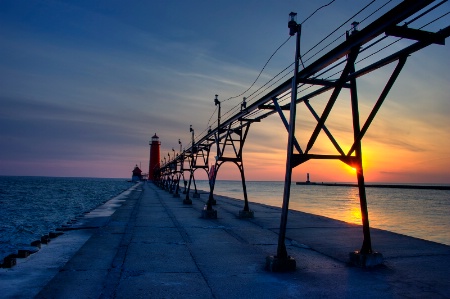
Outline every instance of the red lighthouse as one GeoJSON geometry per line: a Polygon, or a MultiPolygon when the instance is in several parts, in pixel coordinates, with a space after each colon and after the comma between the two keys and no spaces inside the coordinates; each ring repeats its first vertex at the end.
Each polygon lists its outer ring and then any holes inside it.
{"type": "Polygon", "coordinates": [[[149,144],[150,146],[150,158],[149,163],[148,180],[153,180],[154,178],[154,171],[160,167],[160,147],[161,143],[159,141],[159,137],[155,134],[152,138],[149,144]]]}

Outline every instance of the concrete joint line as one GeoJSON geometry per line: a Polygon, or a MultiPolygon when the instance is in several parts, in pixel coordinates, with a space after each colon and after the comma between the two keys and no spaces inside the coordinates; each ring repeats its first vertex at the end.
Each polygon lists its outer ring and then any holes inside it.
{"type": "Polygon", "coordinates": [[[185,245],[194,263],[196,268],[203,278],[209,290],[210,290],[211,298],[216,298],[216,297],[210,284],[210,283],[205,274],[201,269],[195,257],[192,252],[192,249],[190,245],[191,241],[185,229],[183,228],[175,217],[175,216],[172,212],[168,207],[161,199],[158,192],[157,191],[155,192],[159,201],[164,208],[176,227],[183,239],[186,243],[185,245]]]}
{"type": "Polygon", "coordinates": [[[135,226],[136,220],[136,216],[144,193],[142,189],[142,192],[134,192],[138,196],[132,201],[133,206],[132,210],[129,216],[128,222],[121,240],[116,254],[113,260],[111,269],[109,270],[104,283],[102,292],[99,298],[115,298],[116,296],[115,292],[122,276],[123,272],[123,265],[126,258],[127,253],[129,244],[131,243],[133,230],[135,226]]]}

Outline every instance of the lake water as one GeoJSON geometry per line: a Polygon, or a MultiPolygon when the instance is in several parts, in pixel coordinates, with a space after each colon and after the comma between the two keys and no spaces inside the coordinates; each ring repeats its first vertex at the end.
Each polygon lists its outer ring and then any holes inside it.
{"type": "MultiPolygon", "coordinates": [[[[444,244],[450,245],[450,190],[397,189],[391,188],[366,188],[366,194],[368,205],[370,226],[444,244]]],[[[361,225],[361,219],[358,188],[351,187],[309,185],[296,185],[292,183],[289,207],[291,209],[319,215],[361,225]]],[[[284,182],[247,182],[247,190],[250,207],[252,202],[262,203],[278,207],[282,205],[284,182]]],[[[217,181],[214,192],[218,194],[240,199],[243,199],[242,185],[240,181],[217,181]]],[[[196,186],[202,190],[209,190],[208,181],[199,181],[196,186]]]]}
{"type": "Polygon", "coordinates": [[[97,207],[108,200],[131,187],[131,184],[124,179],[71,178],[31,177],[16,177],[0,176],[0,259],[11,253],[16,253],[18,249],[28,246],[33,240],[39,240],[41,236],[47,234],[76,217],[97,207]]]}
{"type": "MultiPolygon", "coordinates": [[[[97,207],[113,197],[130,188],[132,184],[123,179],[71,178],[25,177],[12,177],[0,176],[0,259],[11,253],[15,253],[20,249],[78,216],[97,207]]],[[[395,189],[366,188],[368,203],[370,226],[445,244],[450,245],[450,190],[395,189]]],[[[292,184],[291,190],[290,209],[316,214],[352,223],[361,224],[358,189],[350,187],[299,185],[292,184]]],[[[254,202],[281,207],[284,182],[247,182],[247,187],[250,207],[254,202]]],[[[243,200],[242,187],[240,181],[216,181],[215,193],[243,200]]],[[[208,181],[197,181],[197,188],[203,190],[209,190],[208,181]]]]}

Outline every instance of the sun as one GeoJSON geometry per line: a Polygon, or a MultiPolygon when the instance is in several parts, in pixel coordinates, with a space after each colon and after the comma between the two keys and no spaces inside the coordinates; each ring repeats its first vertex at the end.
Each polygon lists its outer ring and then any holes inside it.
{"type": "Polygon", "coordinates": [[[345,168],[351,173],[353,174],[357,172],[357,168],[355,167],[353,167],[349,165],[345,164],[345,168]]]}

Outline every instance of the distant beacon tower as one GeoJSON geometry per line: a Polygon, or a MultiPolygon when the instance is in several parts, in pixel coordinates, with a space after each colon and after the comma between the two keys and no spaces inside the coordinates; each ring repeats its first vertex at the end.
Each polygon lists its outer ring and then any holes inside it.
{"type": "Polygon", "coordinates": [[[154,175],[155,169],[156,169],[160,167],[160,147],[161,143],[159,142],[159,138],[156,134],[154,135],[149,143],[150,147],[150,156],[149,163],[148,180],[152,180],[154,179],[154,175]]]}

